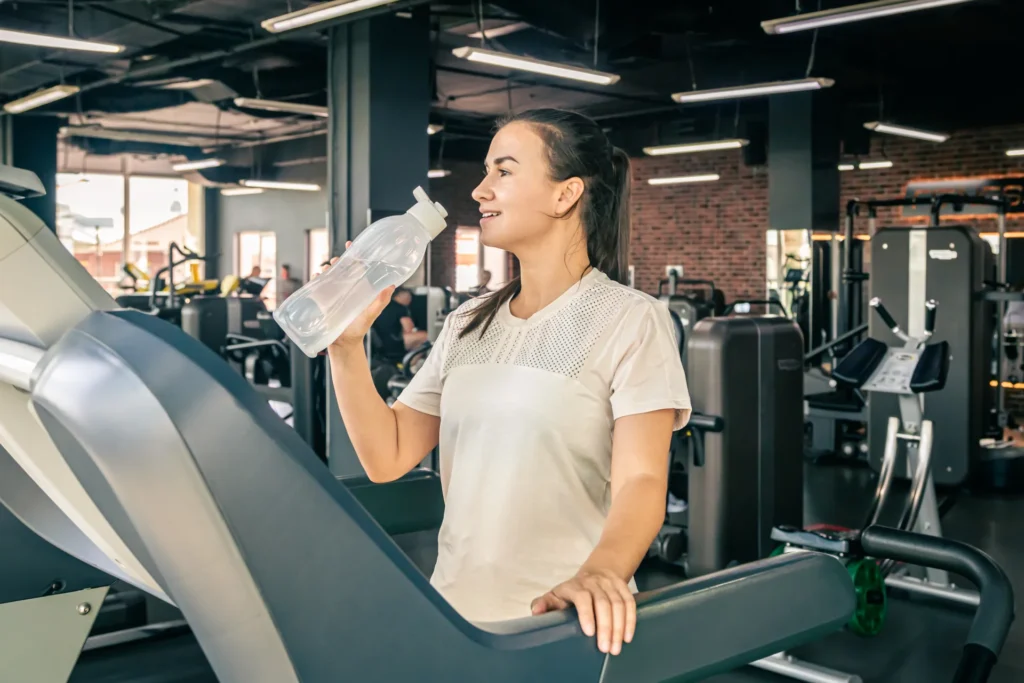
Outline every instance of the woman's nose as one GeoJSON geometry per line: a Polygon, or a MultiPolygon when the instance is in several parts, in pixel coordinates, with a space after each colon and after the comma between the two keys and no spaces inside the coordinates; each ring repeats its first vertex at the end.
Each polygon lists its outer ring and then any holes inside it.
{"type": "Polygon", "coordinates": [[[473,199],[479,202],[485,201],[493,197],[493,194],[489,185],[489,180],[486,178],[480,182],[477,187],[473,190],[471,195],[473,199]]]}

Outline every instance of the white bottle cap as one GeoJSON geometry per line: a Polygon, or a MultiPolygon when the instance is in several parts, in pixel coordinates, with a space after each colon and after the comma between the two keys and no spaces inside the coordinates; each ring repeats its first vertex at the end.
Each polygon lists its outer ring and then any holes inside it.
{"type": "Polygon", "coordinates": [[[440,203],[432,202],[426,192],[420,187],[416,187],[413,193],[417,203],[406,212],[419,221],[425,228],[432,239],[442,232],[446,226],[445,218],[449,215],[440,203]]]}

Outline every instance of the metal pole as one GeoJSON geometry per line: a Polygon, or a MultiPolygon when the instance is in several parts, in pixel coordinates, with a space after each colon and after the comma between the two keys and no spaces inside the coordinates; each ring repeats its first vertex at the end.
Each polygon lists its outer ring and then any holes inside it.
{"type": "MultiPolygon", "coordinates": [[[[997,363],[996,367],[997,383],[997,417],[1000,428],[1006,424],[1005,412],[1005,391],[1002,383],[1005,324],[1004,320],[1006,308],[1006,301],[997,301],[998,318],[997,323],[997,349],[996,353],[997,363]]],[[[997,282],[1006,283],[1007,257],[1007,249],[1005,231],[1006,224],[1005,205],[997,207],[998,215],[998,242],[999,256],[997,282]]]]}
{"type": "Polygon", "coordinates": [[[128,265],[131,243],[131,236],[130,232],[131,220],[130,181],[130,169],[128,156],[124,155],[122,159],[121,167],[123,178],[123,232],[122,255],[122,266],[128,265]]]}

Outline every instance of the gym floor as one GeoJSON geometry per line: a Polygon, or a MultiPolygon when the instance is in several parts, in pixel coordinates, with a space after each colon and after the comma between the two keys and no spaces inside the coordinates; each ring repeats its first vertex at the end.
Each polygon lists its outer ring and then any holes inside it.
{"type": "MultiPolygon", "coordinates": [[[[843,632],[793,651],[794,655],[809,662],[860,675],[866,683],[941,683],[952,679],[972,616],[970,612],[954,607],[901,599],[890,599],[888,620],[881,636],[868,640],[843,632]]],[[[70,680],[75,683],[218,683],[192,635],[183,634],[141,644],[124,646],[114,651],[85,652],[70,680]]],[[[943,520],[945,536],[971,543],[988,553],[1004,568],[1016,590],[1018,610],[1024,586],[1024,551],[1019,542],[1024,536],[1024,499],[961,496],[943,520]]],[[[810,465],[806,469],[805,515],[808,522],[858,526],[875,487],[870,470],[810,465]]],[[[1024,680],[1024,623],[1016,622],[989,683],[1018,683],[1024,680]]],[[[709,679],[709,683],[781,683],[787,679],[749,667],[709,679]]],[[[794,606],[799,605],[799,596],[794,596],[794,606]]]]}

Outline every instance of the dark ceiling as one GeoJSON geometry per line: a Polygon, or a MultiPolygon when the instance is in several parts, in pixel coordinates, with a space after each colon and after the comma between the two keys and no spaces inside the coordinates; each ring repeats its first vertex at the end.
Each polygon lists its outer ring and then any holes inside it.
{"type": "MultiPolygon", "coordinates": [[[[460,2],[398,3],[388,10],[429,12],[434,30],[435,122],[444,122],[445,155],[478,158],[494,118],[512,108],[559,106],[579,109],[601,120],[621,144],[629,146],[726,135],[765,118],[764,99],[683,107],[670,101],[671,92],[802,77],[807,73],[834,79],[844,122],[854,126],[878,118],[943,131],[1021,121],[1010,95],[1014,83],[1011,50],[1024,17],[1024,1],[985,0],[844,26],[782,36],[765,35],[761,20],[853,4],[852,0],[512,0],[460,2]],[[505,34],[489,40],[493,49],[595,67],[622,75],[617,85],[604,87],[509,71],[456,59],[451,48],[482,43],[471,35],[480,26],[505,34]]],[[[122,43],[129,49],[114,56],[0,45],[0,98],[5,101],[63,81],[83,86],[82,94],[32,112],[68,116],[67,144],[90,154],[132,153],[197,155],[213,147],[255,150],[275,139],[299,140],[323,135],[324,119],[236,110],[232,101],[237,95],[318,104],[326,103],[326,47],[322,33],[268,35],[259,21],[309,4],[299,0],[74,0],[73,25],[76,36],[122,43]],[[201,87],[175,90],[175,84],[198,79],[213,81],[201,87]]],[[[70,10],[66,0],[0,0],[0,27],[68,35],[70,10]]]]}

